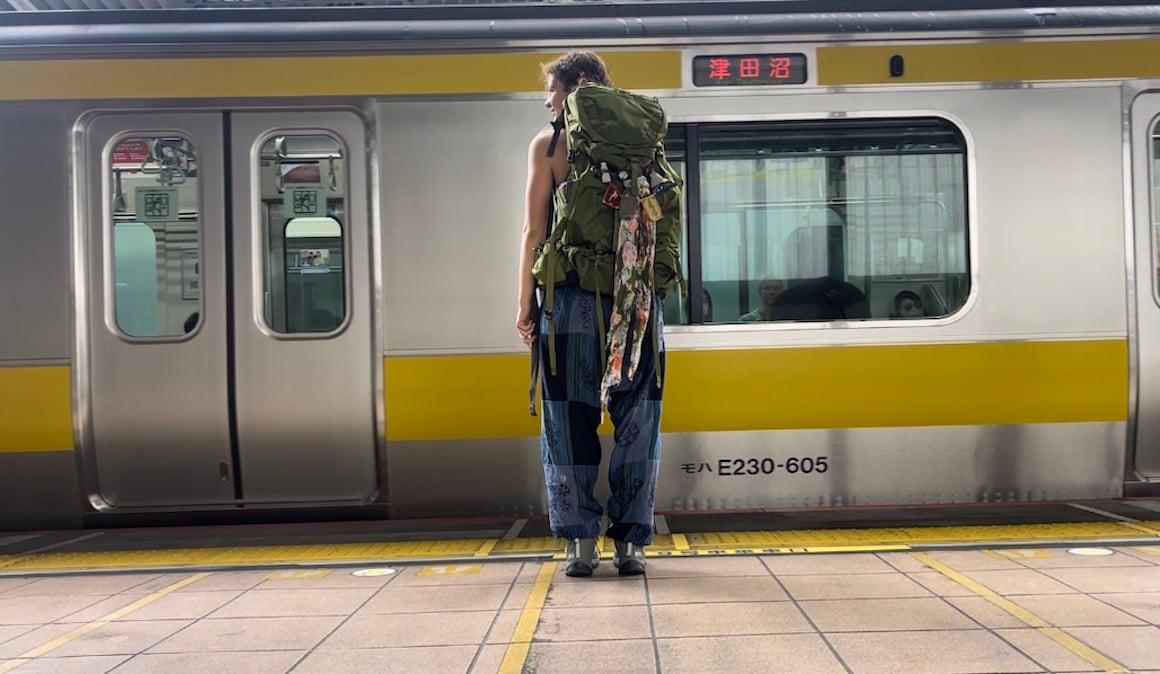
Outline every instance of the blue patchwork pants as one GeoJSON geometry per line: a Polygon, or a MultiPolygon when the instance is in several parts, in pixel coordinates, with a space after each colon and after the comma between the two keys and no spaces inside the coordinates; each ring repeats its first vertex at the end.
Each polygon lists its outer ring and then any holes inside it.
{"type": "MultiPolygon", "coordinates": [[[[552,319],[554,324],[557,371],[554,377],[550,371],[548,349],[548,317],[545,312],[539,325],[543,392],[541,446],[548,497],[550,524],[553,535],[561,539],[594,538],[600,534],[603,506],[594,497],[602,451],[597,431],[601,416],[598,396],[606,360],[600,349],[595,294],[572,285],[554,287],[552,319]]],[[[614,429],[614,447],[609,466],[608,537],[644,546],[652,542],[654,532],[653,517],[660,452],[660,420],[664,372],[663,322],[660,301],[656,300],[641,348],[641,355],[635,377],[623,381],[610,392],[609,413],[614,429]],[[653,320],[660,347],[659,359],[654,359],[653,320]],[[655,372],[659,362],[660,387],[655,372]]],[[[611,323],[612,297],[601,295],[604,327],[611,323]]],[[[627,352],[624,359],[626,375],[630,356],[627,352]]]]}

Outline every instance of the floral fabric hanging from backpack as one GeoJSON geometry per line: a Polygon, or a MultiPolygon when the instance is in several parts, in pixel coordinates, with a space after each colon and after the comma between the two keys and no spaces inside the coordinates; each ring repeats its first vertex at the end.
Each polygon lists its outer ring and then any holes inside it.
{"type": "Polygon", "coordinates": [[[608,360],[601,386],[600,401],[602,407],[607,406],[610,390],[621,383],[625,352],[628,346],[630,327],[632,335],[629,367],[626,375],[631,381],[637,370],[643,341],[653,308],[653,289],[652,284],[655,248],[655,224],[644,211],[636,208],[635,199],[625,199],[621,206],[618,231],[616,275],[614,281],[612,311],[609,329],[608,360]]]}

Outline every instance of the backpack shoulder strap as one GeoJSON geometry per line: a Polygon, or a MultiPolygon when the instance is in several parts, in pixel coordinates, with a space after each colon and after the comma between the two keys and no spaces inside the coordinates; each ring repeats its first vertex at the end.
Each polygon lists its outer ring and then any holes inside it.
{"type": "Polygon", "coordinates": [[[561,114],[552,122],[553,130],[554,128],[553,136],[547,151],[547,157],[553,157],[560,135],[564,128],[564,122],[561,114]]]}

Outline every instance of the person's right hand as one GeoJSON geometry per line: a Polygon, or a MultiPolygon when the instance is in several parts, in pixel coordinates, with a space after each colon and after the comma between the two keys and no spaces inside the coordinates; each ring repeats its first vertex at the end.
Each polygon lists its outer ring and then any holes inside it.
{"type": "Polygon", "coordinates": [[[532,308],[529,304],[528,306],[522,306],[518,309],[515,324],[517,330],[525,346],[531,348],[536,332],[536,326],[532,319],[532,308]]]}

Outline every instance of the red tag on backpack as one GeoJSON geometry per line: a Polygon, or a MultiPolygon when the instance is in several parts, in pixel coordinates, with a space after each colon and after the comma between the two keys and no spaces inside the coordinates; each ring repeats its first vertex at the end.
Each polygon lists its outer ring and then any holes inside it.
{"type": "Polygon", "coordinates": [[[614,184],[610,183],[607,188],[602,199],[603,204],[612,208],[619,208],[621,201],[621,194],[619,189],[614,184]]]}

